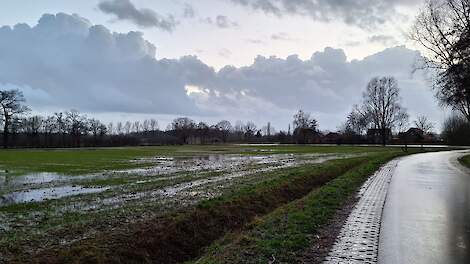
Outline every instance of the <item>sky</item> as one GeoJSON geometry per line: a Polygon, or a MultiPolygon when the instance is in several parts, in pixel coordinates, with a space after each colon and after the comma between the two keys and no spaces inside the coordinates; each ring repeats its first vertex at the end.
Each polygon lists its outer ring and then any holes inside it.
{"type": "Polygon", "coordinates": [[[276,129],[286,130],[298,108],[310,112],[319,121],[320,129],[334,131],[339,127],[354,104],[360,103],[362,92],[371,78],[377,76],[395,76],[400,86],[403,106],[408,109],[412,121],[418,115],[427,115],[438,128],[448,113],[436,104],[427,73],[413,71],[413,66],[419,57],[419,50],[405,37],[423,1],[417,0],[347,0],[341,1],[319,0],[120,0],[2,0],[0,4],[0,88],[17,88],[23,91],[29,104],[35,113],[49,113],[71,109],[75,109],[106,122],[151,118],[157,118],[163,128],[176,116],[186,116],[211,123],[226,119],[232,122],[252,120],[260,127],[270,121],[276,129]]]}

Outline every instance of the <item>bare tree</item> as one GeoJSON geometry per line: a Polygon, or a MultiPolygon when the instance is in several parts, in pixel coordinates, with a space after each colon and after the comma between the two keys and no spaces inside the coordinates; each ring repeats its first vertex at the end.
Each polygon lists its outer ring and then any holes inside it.
{"type": "Polygon", "coordinates": [[[123,126],[122,122],[118,122],[116,125],[116,133],[119,135],[121,135],[123,131],[123,126]]]}
{"type": "Polygon", "coordinates": [[[383,145],[386,145],[387,136],[388,132],[395,128],[400,121],[407,117],[406,111],[401,105],[401,99],[399,95],[399,90],[397,82],[394,77],[380,77],[382,78],[375,77],[368,84],[366,90],[363,94],[363,99],[361,111],[363,116],[368,116],[373,127],[380,130],[383,145]]]}
{"type": "Polygon", "coordinates": [[[316,131],[318,124],[317,120],[311,117],[310,113],[299,110],[294,116],[294,122],[293,120],[294,129],[299,129],[297,128],[306,129],[312,129],[316,131]]]}
{"type": "Polygon", "coordinates": [[[263,133],[263,135],[270,137],[271,136],[275,133],[275,129],[276,128],[272,127],[271,122],[268,122],[266,126],[262,127],[262,129],[261,129],[263,133]]]}
{"type": "Polygon", "coordinates": [[[194,121],[192,119],[185,117],[181,117],[173,120],[171,124],[171,129],[175,131],[178,138],[179,136],[183,142],[184,143],[188,143],[188,139],[190,135],[192,130],[195,129],[196,125],[194,121]]]}
{"type": "Polygon", "coordinates": [[[133,131],[137,133],[139,133],[141,129],[141,126],[140,121],[135,121],[133,124],[133,131]]]}
{"type": "Polygon", "coordinates": [[[414,121],[415,126],[423,131],[424,134],[427,134],[431,132],[434,127],[433,123],[425,116],[423,115],[419,115],[421,116],[418,116],[417,120],[414,121]]]}
{"type": "Polygon", "coordinates": [[[77,110],[72,110],[65,113],[66,117],[67,131],[70,136],[72,136],[72,145],[76,147],[80,147],[80,142],[81,136],[87,134],[86,117],[81,115],[77,110]]]}
{"type": "Polygon", "coordinates": [[[114,126],[113,122],[109,122],[108,126],[107,124],[107,129],[108,133],[112,135],[114,132],[114,126]]]}
{"type": "Polygon", "coordinates": [[[43,123],[44,122],[43,117],[36,115],[25,119],[23,122],[26,127],[26,132],[33,135],[33,136],[37,136],[38,135],[43,123]]]}
{"type": "Polygon", "coordinates": [[[131,122],[130,121],[126,121],[125,126],[124,124],[124,128],[125,134],[130,134],[132,126],[131,122]]]}
{"type": "Polygon", "coordinates": [[[153,130],[153,132],[157,130],[158,130],[158,124],[157,120],[156,120],[152,118],[151,120],[150,118],[150,128],[152,132],[153,130]]]}
{"type": "Polygon", "coordinates": [[[430,69],[436,74],[435,87],[436,95],[442,106],[448,106],[464,115],[466,119],[470,122],[470,0],[427,0],[426,5],[417,18],[410,34],[410,38],[422,47],[423,60],[418,68],[430,69]]]}
{"type": "Polygon", "coordinates": [[[24,105],[25,100],[26,101],[22,92],[16,89],[11,90],[0,90],[0,115],[3,120],[3,142],[4,148],[8,147],[9,134],[12,123],[12,120],[29,111],[28,107],[24,105]]]}
{"type": "Polygon", "coordinates": [[[245,137],[248,138],[253,137],[255,135],[257,128],[253,121],[248,121],[244,126],[243,130],[244,132],[245,137]]]}
{"type": "Polygon", "coordinates": [[[366,132],[371,119],[369,113],[365,111],[361,111],[357,105],[353,105],[353,109],[347,117],[347,118],[344,130],[353,133],[357,135],[362,135],[366,132]]]}
{"type": "Polygon", "coordinates": [[[150,121],[146,119],[146,120],[143,121],[142,126],[143,131],[146,133],[150,131],[150,121]]]}
{"type": "Polygon", "coordinates": [[[222,141],[225,142],[226,142],[231,130],[232,130],[232,126],[230,122],[226,120],[221,120],[223,121],[218,122],[215,126],[220,132],[222,136],[222,141]]]}
{"type": "Polygon", "coordinates": [[[310,116],[311,114],[300,109],[294,116],[293,126],[294,130],[293,134],[295,139],[297,143],[305,144],[306,143],[311,143],[311,139],[315,139],[318,133],[317,128],[318,130],[318,123],[316,119],[310,116]]]}

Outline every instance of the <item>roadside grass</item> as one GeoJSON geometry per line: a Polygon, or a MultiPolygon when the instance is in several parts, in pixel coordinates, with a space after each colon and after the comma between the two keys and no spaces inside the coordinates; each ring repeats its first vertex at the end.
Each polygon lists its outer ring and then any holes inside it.
{"type": "Polygon", "coordinates": [[[459,160],[460,163],[465,166],[469,168],[470,168],[470,155],[466,155],[466,156],[461,157],[459,160]]]}
{"type": "Polygon", "coordinates": [[[328,223],[332,218],[337,210],[341,208],[344,202],[357,191],[366,179],[388,161],[403,154],[398,152],[393,152],[371,157],[365,162],[343,174],[325,185],[314,190],[304,197],[277,209],[264,217],[257,218],[253,221],[241,232],[233,232],[226,235],[220,240],[211,245],[200,259],[194,262],[198,264],[231,263],[266,263],[275,258],[277,263],[298,263],[300,258],[306,249],[314,243],[313,234],[322,226],[328,223]]]}
{"type": "Polygon", "coordinates": [[[0,169],[8,170],[10,174],[16,174],[20,175],[29,172],[52,172],[67,175],[74,175],[98,172],[106,170],[115,170],[126,169],[150,166],[151,164],[132,162],[134,159],[141,158],[159,156],[186,156],[220,154],[243,154],[247,155],[262,154],[283,154],[290,153],[294,154],[313,153],[353,153],[376,152],[384,151],[384,148],[379,147],[325,146],[316,146],[308,145],[304,146],[292,145],[255,145],[251,146],[243,145],[206,145],[188,146],[183,146],[132,147],[114,148],[95,148],[73,149],[22,149],[0,150],[0,169]]]}
{"type": "Polygon", "coordinates": [[[198,205],[183,212],[173,214],[124,227],[118,231],[99,234],[93,238],[80,241],[69,248],[58,248],[40,253],[40,257],[48,263],[85,263],[91,261],[106,263],[175,263],[187,261],[195,258],[201,254],[205,248],[228,232],[240,229],[247,223],[272,211],[278,207],[300,198],[322,185],[353,168],[368,162],[369,157],[361,157],[330,161],[323,164],[308,165],[271,172],[265,180],[255,184],[233,189],[220,197],[199,203],[198,205]]]}

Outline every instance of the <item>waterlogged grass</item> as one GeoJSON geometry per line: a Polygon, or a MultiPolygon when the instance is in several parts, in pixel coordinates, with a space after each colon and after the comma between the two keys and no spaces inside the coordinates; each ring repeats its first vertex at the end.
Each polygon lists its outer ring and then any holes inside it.
{"type": "MultiPolygon", "coordinates": [[[[98,257],[105,262],[117,262],[176,263],[190,260],[198,256],[202,249],[228,232],[239,229],[246,224],[292,201],[300,198],[317,188],[353,169],[366,164],[370,164],[379,157],[386,159],[399,154],[400,150],[394,149],[368,156],[357,157],[330,161],[323,164],[307,165],[273,171],[268,173],[259,173],[258,180],[243,184],[239,184],[227,189],[217,198],[202,201],[194,207],[183,212],[156,220],[152,219],[146,220],[143,226],[125,226],[123,230],[102,234],[93,239],[76,244],[70,249],[49,252],[48,255],[58,257],[58,262],[68,262],[73,260],[79,263],[88,261],[87,257],[92,256],[98,257]],[[130,245],[127,241],[134,241],[130,245]],[[84,256],[81,252],[87,252],[84,256]]],[[[242,258],[233,262],[244,262],[242,258]]],[[[349,188],[354,189],[355,185],[351,184],[349,188]]],[[[368,177],[362,174],[363,179],[368,177]]],[[[340,195],[339,200],[345,197],[340,195]]]]}
{"type": "Polygon", "coordinates": [[[306,248],[312,245],[312,235],[323,225],[328,223],[347,198],[355,192],[370,175],[386,162],[402,154],[396,152],[373,156],[365,163],[343,174],[322,187],[314,190],[303,198],[279,208],[271,213],[254,221],[242,232],[231,233],[212,245],[207,251],[205,255],[195,262],[199,264],[204,263],[266,263],[274,256],[279,263],[298,263],[300,257],[306,248]]]}
{"type": "Polygon", "coordinates": [[[470,168],[470,155],[466,155],[468,156],[465,156],[459,159],[460,163],[465,166],[469,168],[470,168]]]}
{"type": "Polygon", "coordinates": [[[213,145],[207,146],[201,145],[199,146],[171,146],[149,147],[104,148],[70,149],[25,150],[0,150],[0,168],[16,174],[20,174],[28,172],[53,172],[70,175],[84,174],[88,173],[99,172],[105,170],[114,170],[144,167],[150,164],[132,162],[137,158],[141,158],[159,156],[187,156],[211,154],[236,154],[240,153],[249,155],[253,154],[316,153],[358,153],[384,151],[384,148],[378,147],[340,147],[318,146],[272,145],[256,145],[252,146],[242,145],[213,145]]]}

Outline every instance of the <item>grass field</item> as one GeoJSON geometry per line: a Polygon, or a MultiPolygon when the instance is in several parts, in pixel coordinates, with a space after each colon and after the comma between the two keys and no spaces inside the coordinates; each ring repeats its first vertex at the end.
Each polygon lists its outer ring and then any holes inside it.
{"type": "Polygon", "coordinates": [[[222,154],[229,154],[240,153],[249,155],[263,153],[275,154],[288,153],[354,153],[384,151],[379,147],[343,147],[337,148],[331,147],[299,146],[251,146],[229,145],[209,145],[207,146],[181,146],[147,147],[109,148],[87,149],[62,149],[40,150],[0,150],[0,168],[7,169],[17,173],[32,172],[55,172],[74,175],[108,170],[140,167],[143,165],[131,162],[133,159],[146,157],[161,156],[186,156],[221,153],[222,154]]]}
{"type": "MultiPolygon", "coordinates": [[[[137,262],[162,262],[173,263],[191,260],[201,256],[206,248],[225,235],[230,238],[212,245],[212,249],[222,247],[233,264],[237,262],[236,252],[247,249],[240,247],[238,233],[256,242],[259,234],[293,233],[314,231],[311,226],[306,228],[303,222],[316,223],[315,227],[324,224],[345,198],[355,191],[364,179],[385,161],[403,154],[399,148],[361,147],[250,145],[215,145],[65,150],[0,150],[0,195],[0,262],[15,259],[19,263],[28,262],[32,256],[48,256],[60,263],[78,259],[85,263],[91,258],[98,262],[104,262],[133,259],[137,262]],[[293,217],[286,225],[294,229],[280,230],[284,225],[266,224],[280,216],[278,211],[293,217]],[[248,224],[259,227],[256,232],[230,233],[248,224]]],[[[256,256],[263,260],[267,253],[287,246],[276,240],[269,242],[257,242],[255,246],[248,243],[256,256]]],[[[221,257],[209,250],[200,261],[204,263],[219,262],[221,257]]],[[[299,246],[306,242],[305,238],[294,236],[281,239],[287,243],[299,246]]]]}

